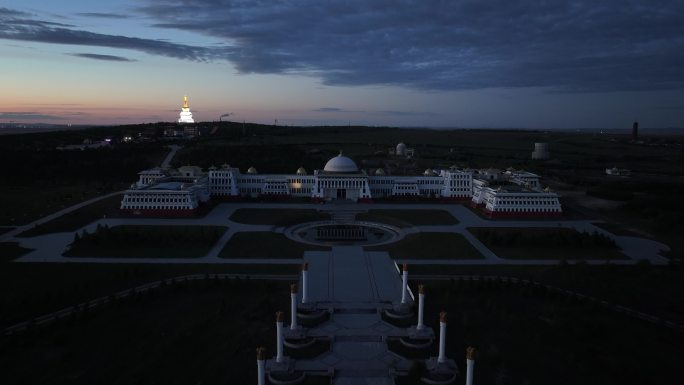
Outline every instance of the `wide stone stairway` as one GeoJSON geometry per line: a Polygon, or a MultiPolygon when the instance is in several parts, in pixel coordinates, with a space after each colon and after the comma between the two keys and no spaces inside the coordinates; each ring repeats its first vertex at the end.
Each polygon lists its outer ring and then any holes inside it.
{"type": "Polygon", "coordinates": [[[330,350],[314,358],[293,360],[283,356],[280,363],[276,358],[267,361],[266,368],[271,382],[285,384],[277,375],[284,373],[304,373],[308,376],[315,375],[324,375],[332,378],[332,384],[344,385],[361,384],[394,384],[394,377],[408,374],[412,362],[390,351],[387,344],[387,338],[418,338],[431,341],[435,335],[429,327],[418,331],[414,328],[397,327],[383,320],[382,314],[396,314],[411,317],[413,295],[409,290],[405,296],[406,302],[402,304],[402,277],[396,265],[385,252],[365,252],[361,246],[334,246],[331,251],[306,252],[304,258],[309,267],[305,278],[302,274],[298,287],[306,286],[307,300],[302,304],[302,289],[295,294],[299,312],[326,314],[330,318],[314,327],[306,328],[299,326],[293,330],[281,324],[284,341],[321,339],[331,341],[330,350]]]}

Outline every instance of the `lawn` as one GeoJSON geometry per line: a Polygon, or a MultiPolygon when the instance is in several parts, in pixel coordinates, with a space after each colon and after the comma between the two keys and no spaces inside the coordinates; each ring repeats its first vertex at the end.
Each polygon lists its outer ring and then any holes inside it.
{"type": "MultiPolygon", "coordinates": [[[[476,283],[456,281],[452,283],[429,283],[426,288],[425,323],[437,331],[439,311],[446,311],[449,319],[446,341],[446,356],[455,360],[463,371],[465,364],[465,350],[468,345],[477,348],[474,382],[485,384],[545,384],[568,385],[574,384],[611,385],[671,384],[681,371],[680,362],[669,358],[684,355],[684,335],[668,329],[631,318],[619,313],[602,309],[590,303],[578,301],[559,294],[553,294],[544,290],[491,282],[476,283]]],[[[431,356],[437,356],[437,342],[426,353],[431,356]]],[[[419,382],[401,381],[401,384],[419,384],[419,382]]]]}
{"type": "Polygon", "coordinates": [[[605,260],[628,259],[620,251],[612,239],[598,233],[581,233],[573,229],[563,228],[503,228],[499,227],[487,228],[468,228],[469,231],[498,256],[505,259],[536,259],[605,260]]]}
{"type": "Polygon", "coordinates": [[[269,359],[275,353],[275,311],[289,309],[289,291],[287,282],[232,280],[194,282],[168,286],[140,295],[118,301],[102,308],[82,313],[60,323],[29,333],[3,339],[0,345],[0,357],[4,368],[0,374],[0,382],[7,384],[67,383],[72,384],[133,384],[154,383],[177,384],[247,384],[256,383],[255,347],[265,346],[269,359]]]}
{"type": "Polygon", "coordinates": [[[34,227],[19,234],[19,237],[31,237],[50,233],[65,232],[72,232],[93,222],[104,217],[112,217],[118,215],[120,205],[123,195],[117,195],[99,201],[76,210],[47,222],[34,227]]]}
{"type": "Polygon", "coordinates": [[[620,236],[627,236],[638,237],[643,238],[648,236],[638,233],[632,230],[631,230],[620,224],[615,223],[603,222],[595,222],[591,224],[609,232],[615,235],[620,236]]]}
{"type": "Polygon", "coordinates": [[[432,225],[454,225],[460,222],[448,212],[444,210],[435,209],[425,210],[399,209],[371,209],[367,213],[357,214],[357,220],[385,223],[399,227],[423,226],[432,225]]]}
{"type": "Polygon", "coordinates": [[[26,254],[33,249],[29,249],[19,246],[18,242],[0,242],[0,262],[6,262],[11,261],[26,254]]]}
{"type": "Polygon", "coordinates": [[[0,235],[10,231],[14,229],[16,227],[9,226],[7,227],[0,227],[0,235]]]}
{"type": "Polygon", "coordinates": [[[68,251],[63,254],[69,257],[151,258],[198,258],[203,257],[226,231],[228,227],[218,226],[151,226],[123,225],[110,228],[100,226],[95,233],[91,234],[84,233],[76,236],[68,251]]]}
{"type": "Polygon", "coordinates": [[[295,258],[302,258],[305,251],[330,250],[329,247],[310,245],[291,240],[280,233],[264,232],[238,232],[233,235],[219,254],[219,258],[251,258],[255,259],[274,258],[283,258],[288,259],[295,258]]]}
{"type": "Polygon", "coordinates": [[[461,234],[441,232],[425,233],[408,234],[403,240],[387,245],[364,247],[368,251],[388,251],[391,257],[397,259],[457,259],[461,260],[472,259],[483,259],[483,257],[461,234]]]}
{"type": "Polygon", "coordinates": [[[0,272],[0,327],[4,327],[77,304],[133,287],[161,279],[190,274],[224,273],[247,274],[276,274],[297,275],[300,265],[278,264],[138,264],[117,263],[113,264],[101,263],[94,264],[80,263],[3,263],[0,272]]]}
{"type": "Polygon", "coordinates": [[[321,213],[312,209],[285,209],[251,208],[249,209],[239,209],[234,212],[229,219],[235,222],[254,225],[271,225],[284,227],[306,222],[326,220],[330,219],[329,215],[321,213]]]}

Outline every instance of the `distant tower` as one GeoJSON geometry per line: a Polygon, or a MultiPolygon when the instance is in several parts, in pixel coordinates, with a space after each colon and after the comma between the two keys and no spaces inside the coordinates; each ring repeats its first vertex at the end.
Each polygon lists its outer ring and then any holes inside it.
{"type": "Polygon", "coordinates": [[[194,121],[188,105],[188,100],[187,96],[184,96],[184,102],[183,107],[180,113],[180,117],[178,121],[178,123],[194,123],[194,121]]]}
{"type": "Polygon", "coordinates": [[[548,147],[548,143],[535,143],[534,146],[534,150],[532,153],[532,159],[535,160],[545,160],[550,158],[550,155],[548,147]]]}
{"type": "Polygon", "coordinates": [[[632,130],[632,139],[636,141],[637,139],[638,141],[638,131],[639,125],[638,121],[636,121],[633,123],[632,130]]]}

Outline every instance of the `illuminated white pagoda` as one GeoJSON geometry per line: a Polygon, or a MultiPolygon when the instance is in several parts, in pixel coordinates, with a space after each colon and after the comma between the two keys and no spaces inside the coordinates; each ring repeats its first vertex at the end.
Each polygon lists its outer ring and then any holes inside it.
{"type": "Polygon", "coordinates": [[[178,121],[178,123],[194,123],[194,121],[188,105],[188,100],[187,96],[184,96],[184,102],[183,107],[180,113],[180,117],[178,121]]]}

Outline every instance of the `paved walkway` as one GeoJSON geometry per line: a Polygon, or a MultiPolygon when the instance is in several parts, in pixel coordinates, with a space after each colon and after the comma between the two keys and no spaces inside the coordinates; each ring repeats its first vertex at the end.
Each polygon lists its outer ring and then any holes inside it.
{"type": "MultiPolygon", "coordinates": [[[[270,259],[223,259],[217,257],[225,245],[235,233],[246,231],[270,231],[283,232],[284,228],[278,228],[268,225],[248,225],[230,221],[229,218],[234,211],[240,208],[332,209],[334,205],[282,203],[225,203],[219,205],[204,217],[181,219],[147,218],[113,218],[101,219],[77,230],[80,234],[84,230],[93,233],[98,224],[111,226],[124,225],[209,225],[228,226],[229,230],[204,257],[181,259],[111,258],[69,258],[60,256],[73,240],[74,232],[51,234],[29,238],[16,238],[16,235],[29,228],[21,227],[0,235],[0,241],[18,241],[22,246],[36,250],[17,260],[21,262],[81,262],[106,263],[296,263],[296,260],[270,259]]],[[[423,232],[451,232],[461,234],[485,257],[477,260],[409,259],[403,262],[414,264],[431,264],[480,265],[500,264],[517,265],[548,265],[557,264],[558,260],[516,260],[500,258],[483,244],[466,229],[470,227],[522,227],[573,228],[579,231],[597,232],[614,239],[616,243],[630,259],[610,261],[616,264],[632,264],[644,258],[654,264],[667,264],[668,260],[660,255],[661,251],[670,250],[667,246],[658,242],[642,238],[627,236],[617,236],[593,225],[591,220],[497,220],[493,221],[481,218],[462,205],[446,204],[437,205],[405,204],[374,204],[358,206],[370,209],[442,209],[448,211],[460,221],[455,225],[431,226],[416,226],[401,230],[408,233],[423,232]]],[[[90,203],[117,194],[113,193],[78,205],[42,219],[41,222],[52,219],[90,203]]],[[[588,260],[589,264],[605,264],[604,260],[588,260]]]]}
{"type": "MultiPolygon", "coordinates": [[[[328,338],[331,342],[331,350],[311,360],[295,360],[293,369],[302,371],[335,372],[333,383],[337,385],[376,384],[394,384],[390,370],[408,371],[411,362],[389,351],[386,341],[388,337],[407,336],[407,329],[396,327],[383,321],[380,314],[386,309],[392,309],[401,305],[401,280],[397,267],[386,252],[365,252],[361,246],[336,246],[327,252],[306,252],[304,258],[309,264],[308,295],[313,306],[331,311],[330,320],[316,327],[302,331],[309,337],[328,338]]],[[[280,365],[270,359],[267,365],[271,370],[278,370],[280,365]]],[[[302,301],[299,291],[298,302],[302,301]]],[[[432,331],[425,331],[431,336],[432,331]]]]}
{"type": "Polygon", "coordinates": [[[172,151],[170,151],[162,162],[161,164],[161,168],[165,169],[170,167],[170,164],[172,160],[175,156],[178,150],[179,150],[183,147],[182,146],[176,145],[169,145],[168,148],[172,151]]]}

